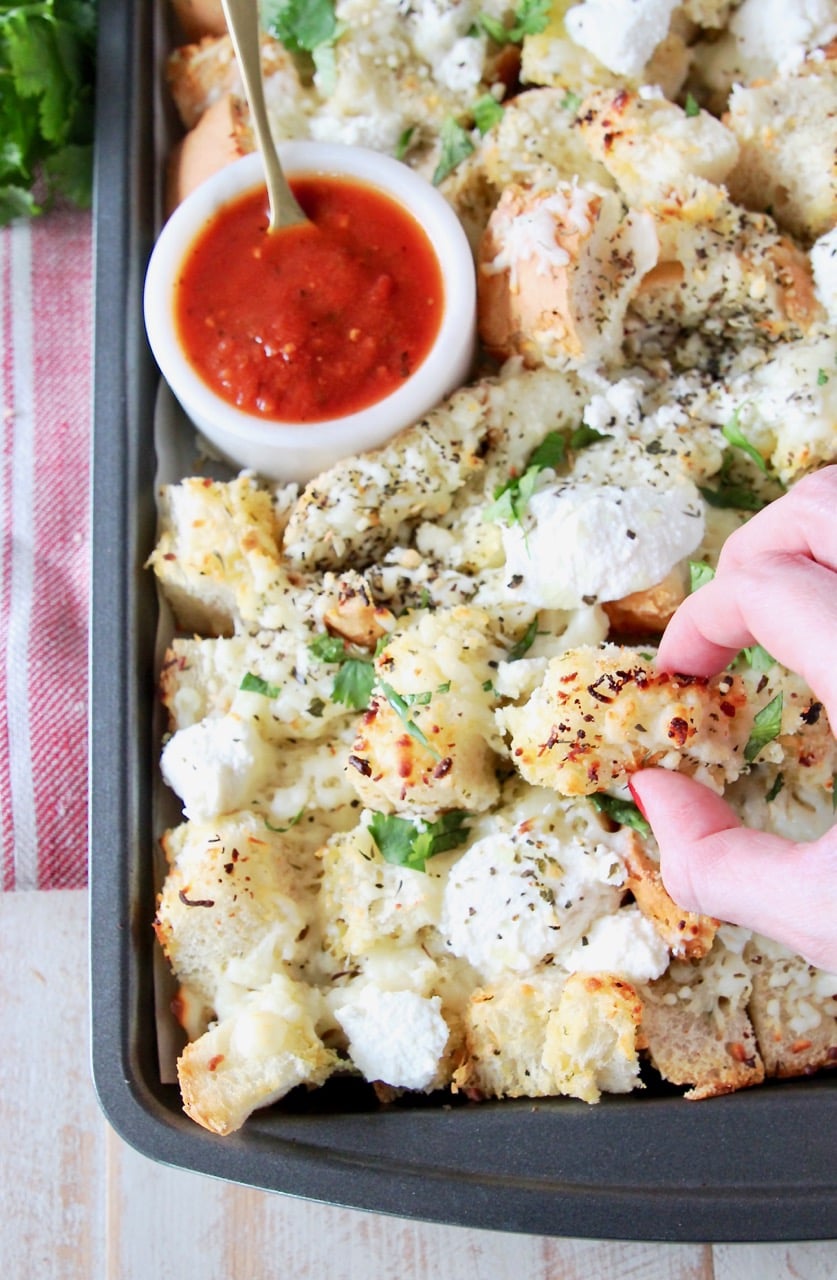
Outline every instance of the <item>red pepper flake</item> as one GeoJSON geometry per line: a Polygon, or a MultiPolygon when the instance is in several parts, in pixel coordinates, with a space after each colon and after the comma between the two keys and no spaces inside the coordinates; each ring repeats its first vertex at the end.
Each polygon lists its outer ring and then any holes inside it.
{"type": "Polygon", "coordinates": [[[719,705],[723,714],[730,718],[734,718],[736,714],[736,709],[734,705],[727,701],[722,701],[719,705]]]}
{"type": "Polygon", "coordinates": [[[217,1068],[224,1060],[224,1054],[218,1054],[209,1059],[207,1066],[208,1072],[214,1072],[217,1068]]]}
{"type": "Polygon", "coordinates": [[[367,777],[371,775],[371,766],[368,761],[352,753],[348,758],[348,764],[360,773],[362,776],[367,777]]]}
{"type": "Polygon", "coordinates": [[[674,717],[669,724],[668,733],[668,737],[675,741],[679,747],[683,747],[689,736],[689,726],[687,721],[681,717],[674,717]]]}
{"type": "Polygon", "coordinates": [[[446,776],[452,768],[453,762],[451,757],[445,757],[436,765],[432,772],[433,779],[440,779],[446,776]]]}

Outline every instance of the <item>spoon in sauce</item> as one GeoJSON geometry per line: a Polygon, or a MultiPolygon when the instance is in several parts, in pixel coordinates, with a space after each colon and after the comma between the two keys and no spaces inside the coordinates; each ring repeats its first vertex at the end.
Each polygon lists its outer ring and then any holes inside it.
{"type": "Polygon", "coordinates": [[[272,232],[309,221],[293,194],[282,168],[269,124],[265,100],[262,73],[259,26],[259,7],[255,0],[222,0],[222,5],[250,110],[256,141],[263,158],[270,211],[268,231],[272,232]]]}

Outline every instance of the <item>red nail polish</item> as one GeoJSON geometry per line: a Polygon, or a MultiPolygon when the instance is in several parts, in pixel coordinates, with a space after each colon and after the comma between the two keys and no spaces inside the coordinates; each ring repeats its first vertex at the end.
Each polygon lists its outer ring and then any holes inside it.
{"type": "Polygon", "coordinates": [[[643,818],[648,819],[645,809],[641,800],[634,787],[633,781],[630,777],[628,780],[628,787],[634,802],[643,818]]]}

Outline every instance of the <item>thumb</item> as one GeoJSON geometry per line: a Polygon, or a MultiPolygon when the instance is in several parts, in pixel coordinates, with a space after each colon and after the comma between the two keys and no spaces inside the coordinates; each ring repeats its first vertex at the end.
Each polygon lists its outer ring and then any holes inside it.
{"type": "Polygon", "coordinates": [[[745,829],[726,801],[689,777],[663,769],[640,771],[631,778],[631,790],[637,803],[651,825],[661,850],[661,875],[668,892],[680,906],[758,931],[780,942],[813,964],[837,973],[837,828],[811,844],[795,844],[771,833],[745,829]]]}

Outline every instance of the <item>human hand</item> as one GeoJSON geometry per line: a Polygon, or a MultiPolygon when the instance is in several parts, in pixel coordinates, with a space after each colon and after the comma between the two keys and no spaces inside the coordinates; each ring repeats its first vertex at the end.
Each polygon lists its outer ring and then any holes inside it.
{"type": "MultiPolygon", "coordinates": [[[[722,550],[716,576],[681,604],[662,638],[656,663],[660,670],[710,676],[722,670],[741,648],[758,642],[783,664],[801,675],[825,706],[832,726],[837,725],[837,467],[831,466],[805,478],[730,537],[722,550]]],[[[837,973],[837,826],[812,843],[794,843],[772,834],[745,829],[728,803],[687,776],[658,768],[637,772],[631,779],[631,793],[652,827],[661,849],[661,874],[669,893],[680,906],[739,924],[776,939],[821,968],[837,973]]]]}

